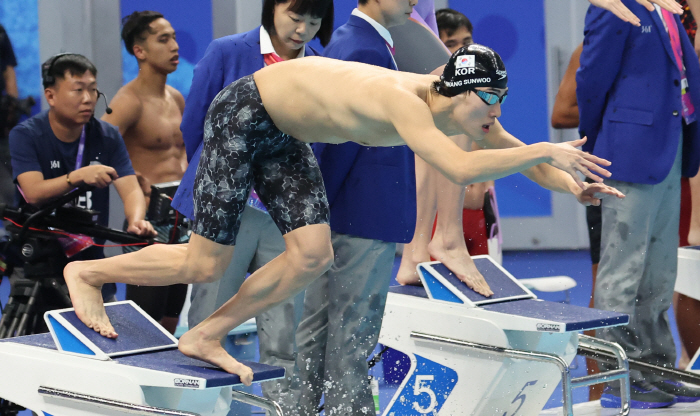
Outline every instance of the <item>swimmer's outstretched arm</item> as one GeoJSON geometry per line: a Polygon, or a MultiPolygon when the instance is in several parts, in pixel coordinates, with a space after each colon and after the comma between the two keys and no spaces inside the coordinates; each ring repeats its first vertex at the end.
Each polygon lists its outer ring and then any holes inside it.
{"type": "MultiPolygon", "coordinates": [[[[573,194],[582,205],[600,205],[600,199],[608,195],[620,198],[625,196],[615,188],[599,183],[581,183],[574,180],[572,176],[563,171],[545,163],[537,165],[523,171],[524,175],[544,188],[557,192],[573,194]]],[[[506,131],[497,120],[496,124],[490,129],[489,133],[480,140],[476,140],[477,144],[485,148],[507,148],[511,147],[524,146],[525,144],[506,131]]]]}
{"type": "Polygon", "coordinates": [[[610,173],[600,165],[609,166],[611,162],[583,152],[575,148],[583,143],[585,139],[566,144],[538,143],[532,145],[493,150],[488,149],[470,153],[462,150],[435,126],[432,115],[425,102],[415,95],[407,93],[400,97],[392,96],[385,106],[389,118],[393,123],[398,133],[416,154],[454,183],[465,186],[472,183],[498,179],[527,169],[542,163],[547,163],[566,172],[582,187],[584,186],[577,174],[581,173],[597,182],[603,182],[597,174],[609,177],[610,173]]]}
{"type": "MultiPolygon", "coordinates": [[[[640,19],[635,15],[623,4],[621,0],[589,0],[590,3],[598,7],[608,10],[624,21],[632,24],[636,26],[640,26],[640,19]]],[[[646,7],[650,11],[654,11],[653,3],[657,4],[664,9],[676,14],[681,14],[683,10],[679,4],[674,0],[635,0],[640,4],[646,7]]]]}

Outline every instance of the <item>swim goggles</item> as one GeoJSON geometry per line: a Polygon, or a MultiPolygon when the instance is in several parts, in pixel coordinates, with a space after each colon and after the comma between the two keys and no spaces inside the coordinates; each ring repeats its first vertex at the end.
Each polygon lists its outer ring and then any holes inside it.
{"type": "Polygon", "coordinates": [[[496,94],[483,91],[479,90],[473,90],[476,94],[485,104],[490,105],[494,105],[498,102],[503,104],[507,96],[507,91],[501,96],[496,94]]]}

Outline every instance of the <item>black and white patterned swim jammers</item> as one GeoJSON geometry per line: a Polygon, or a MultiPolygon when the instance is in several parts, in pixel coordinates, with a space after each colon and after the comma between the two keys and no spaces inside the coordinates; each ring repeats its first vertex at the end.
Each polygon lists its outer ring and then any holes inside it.
{"type": "Polygon", "coordinates": [[[203,149],[197,170],[194,188],[194,233],[220,244],[234,245],[240,226],[241,215],[253,186],[274,221],[283,234],[307,225],[329,223],[329,208],[321,173],[313,153],[309,145],[281,132],[275,125],[265,109],[252,75],[239,79],[222,90],[215,98],[210,106],[205,120],[203,149]]]}

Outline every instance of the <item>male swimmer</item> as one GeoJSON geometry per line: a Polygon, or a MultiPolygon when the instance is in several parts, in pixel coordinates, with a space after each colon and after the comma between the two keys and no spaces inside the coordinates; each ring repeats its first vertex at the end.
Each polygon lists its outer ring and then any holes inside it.
{"type": "MultiPolygon", "coordinates": [[[[169,21],[160,13],[153,11],[136,11],[123,20],[122,38],[129,53],[137,59],[139,70],[137,77],[119,89],[110,104],[112,112],[104,115],[101,119],[119,128],[148,204],[152,184],[162,183],[181,180],[187,166],[185,147],[180,129],[185,102],[181,93],[166,83],[168,75],[176,70],[179,62],[178,45],[175,31],[169,21]]],[[[127,285],[126,298],[132,300],[170,332],[174,334],[186,296],[187,285],[179,285],[156,287],[127,285]]],[[[166,240],[172,235],[172,225],[153,225],[166,240]]],[[[135,251],[139,247],[125,247],[125,252],[135,251]]]]}
{"type": "Polygon", "coordinates": [[[219,342],[231,329],[301,290],[329,268],[333,261],[326,197],[321,175],[308,142],[339,143],[351,141],[367,146],[393,146],[407,144],[412,150],[453,182],[463,185],[498,178],[546,163],[547,186],[576,192],[582,199],[597,200],[597,192],[622,196],[617,190],[598,183],[586,187],[576,174],[580,172],[600,183],[609,173],[604,167],[611,163],[576,149],[585,139],[559,144],[544,142],[526,146],[515,139],[488,139],[502,130],[496,120],[500,115],[500,104],[507,93],[507,74],[500,56],[486,46],[474,45],[458,50],[449,60],[441,76],[404,73],[359,63],[314,57],[273,64],[222,89],[211,105],[205,122],[203,150],[194,184],[195,216],[191,241],[185,245],[157,245],[135,252],[98,261],[72,263],[63,271],[77,315],[85,324],[108,338],[117,336],[107,317],[98,291],[102,284],[116,281],[141,285],[163,285],[219,280],[232,257],[240,218],[252,185],[285,237],[286,251],[250,276],[231,300],[180,338],[179,351],[239,375],[245,384],[252,383],[253,372],[226,353],[219,342]],[[465,133],[506,149],[464,152],[446,136],[465,133]]]}

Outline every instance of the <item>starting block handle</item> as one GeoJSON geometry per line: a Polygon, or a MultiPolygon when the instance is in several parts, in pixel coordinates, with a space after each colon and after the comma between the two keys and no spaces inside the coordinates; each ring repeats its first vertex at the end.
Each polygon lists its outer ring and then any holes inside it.
{"type": "Polygon", "coordinates": [[[236,390],[232,390],[232,399],[237,401],[259,407],[270,412],[270,414],[278,416],[284,416],[279,404],[274,401],[267,399],[248,393],[241,391],[236,390]]]}
{"type": "Polygon", "coordinates": [[[142,405],[94,396],[50,387],[40,386],[37,392],[43,396],[47,396],[64,400],[90,404],[101,407],[142,415],[167,416],[200,416],[199,414],[185,411],[181,411],[144,405],[142,405]]]}

